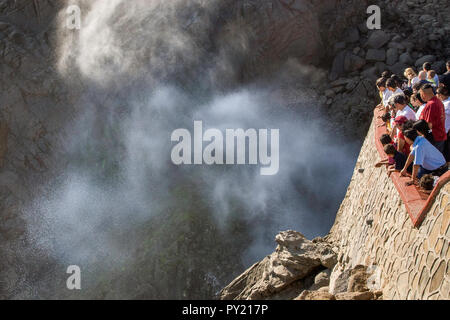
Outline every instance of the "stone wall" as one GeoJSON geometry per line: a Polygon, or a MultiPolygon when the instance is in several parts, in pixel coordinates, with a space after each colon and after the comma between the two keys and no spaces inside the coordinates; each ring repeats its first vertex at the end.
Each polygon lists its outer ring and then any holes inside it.
{"type": "Polygon", "coordinates": [[[374,123],[372,123],[355,167],[354,173],[346,195],[337,214],[335,223],[326,239],[340,248],[338,262],[332,273],[353,268],[358,265],[378,266],[378,280],[384,299],[450,299],[450,250],[449,246],[450,232],[450,183],[446,184],[441,190],[430,210],[419,228],[414,228],[406,210],[392,181],[388,177],[384,168],[375,168],[374,164],[379,160],[379,155],[374,143],[374,123]]]}

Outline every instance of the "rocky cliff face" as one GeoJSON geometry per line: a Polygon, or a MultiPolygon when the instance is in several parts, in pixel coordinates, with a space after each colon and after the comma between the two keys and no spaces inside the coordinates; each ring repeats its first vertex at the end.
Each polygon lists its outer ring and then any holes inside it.
{"type": "MultiPolygon", "coordinates": [[[[58,64],[61,59],[62,40],[69,45],[71,35],[60,30],[66,2],[47,0],[0,0],[0,210],[1,214],[0,233],[0,266],[1,296],[8,298],[34,296],[29,284],[46,280],[47,275],[61,267],[45,252],[32,247],[35,241],[27,232],[31,220],[25,220],[23,211],[37,196],[49,192],[43,189],[47,181],[58,179],[62,173],[67,172],[70,163],[75,158],[66,150],[73,134],[81,134],[72,130],[76,119],[89,107],[80,97],[89,95],[91,88],[81,80],[80,70],[72,69],[68,73],[62,74],[58,64]],[[20,270],[15,266],[26,266],[27,270],[20,270]],[[46,276],[40,275],[42,269],[46,269],[46,276]]],[[[166,61],[158,70],[152,73],[160,81],[172,80],[181,86],[190,86],[198,73],[205,71],[202,66],[205,61],[214,62],[216,56],[225,57],[227,62],[219,74],[211,77],[211,82],[219,88],[233,88],[259,77],[270,77],[290,59],[303,64],[319,66],[331,55],[329,36],[342,33],[349,21],[360,23],[357,13],[364,10],[365,1],[347,1],[329,0],[325,1],[243,0],[216,1],[217,6],[210,6],[208,1],[193,1],[189,8],[185,8],[180,0],[175,7],[174,16],[170,15],[195,49],[196,60],[190,60],[182,55],[158,56],[166,61]]],[[[133,27],[143,29],[141,36],[119,45],[129,48],[129,53],[139,58],[139,64],[153,54],[152,47],[142,47],[154,21],[147,19],[145,24],[133,27]]],[[[94,110],[111,116],[102,106],[109,103],[114,105],[114,95],[104,94],[94,110]]],[[[287,95],[297,97],[298,82],[288,80],[286,84],[287,95]]],[[[142,68],[130,82],[136,84],[149,73],[148,69],[142,68]]],[[[133,20],[117,19],[117,28],[122,27],[121,23],[133,24],[133,20]]],[[[85,8],[90,6],[90,1],[73,1],[85,8]]],[[[118,106],[118,114],[115,120],[119,121],[124,106],[118,106]]],[[[98,127],[97,134],[103,138],[108,139],[98,127]]],[[[103,153],[97,162],[105,162],[103,153]]],[[[310,92],[316,97],[318,92],[310,92]]]]}
{"type": "Polygon", "coordinates": [[[240,300],[246,299],[251,300],[274,299],[319,300],[371,300],[381,298],[382,292],[367,280],[374,274],[374,269],[368,270],[364,265],[359,265],[340,273],[335,270],[339,250],[338,246],[333,246],[322,238],[317,238],[312,241],[307,240],[303,235],[295,231],[285,231],[278,234],[275,239],[278,245],[274,253],[252,266],[232,282],[219,293],[219,298],[225,300],[235,299],[240,300]]]}
{"type": "MultiPolygon", "coordinates": [[[[449,242],[449,225],[448,184],[442,191],[419,230],[414,229],[392,183],[384,172],[372,169],[378,157],[374,144],[373,123],[368,132],[355,169],[353,178],[330,233],[322,239],[310,242],[294,231],[282,232],[277,236],[278,246],[274,253],[249,269],[220,292],[220,299],[275,299],[279,297],[303,300],[340,300],[405,299],[448,299],[449,277],[448,261],[450,257],[449,242]],[[304,252],[290,246],[283,246],[278,239],[283,238],[288,234],[303,243],[310,243],[312,252],[323,246],[332,248],[339,261],[328,268],[323,264],[316,269],[311,269],[309,264],[297,263],[293,268],[290,262],[305,258],[304,252]],[[290,257],[286,266],[280,255],[290,257]]],[[[367,111],[372,109],[376,94],[374,80],[385,70],[402,75],[405,68],[412,66],[419,70],[425,61],[432,62],[432,68],[439,73],[444,73],[446,60],[450,56],[449,19],[447,1],[377,1],[382,10],[382,30],[368,31],[364,24],[350,26],[334,45],[334,58],[328,73],[328,82],[323,88],[323,103],[329,106],[330,117],[338,123],[349,123],[346,118],[353,118],[364,133],[372,122],[372,113],[367,111]]]]}
{"type": "MultiPolygon", "coordinates": [[[[374,97],[372,77],[386,68],[398,70],[411,63],[419,65],[422,54],[431,54],[436,70],[442,67],[442,61],[448,53],[448,15],[443,14],[446,1],[434,1],[426,4],[421,1],[406,1],[397,6],[388,1],[380,1],[387,24],[381,32],[370,32],[363,26],[367,1],[343,0],[286,1],[282,0],[222,0],[212,9],[203,1],[192,1],[195,5],[187,9],[180,5],[175,12],[176,20],[198,53],[199,60],[182,63],[186,57],[173,55],[156,74],[159,80],[173,80],[181,86],[189,86],[204,61],[213,61],[215,56],[224,55],[228,64],[223,66],[223,71],[210,78],[218,88],[233,88],[259,77],[268,78],[277,75],[279,68],[292,60],[308,66],[291,72],[311,75],[306,78],[314,83],[314,89],[305,87],[296,77],[288,78],[281,91],[293,105],[297,106],[299,92],[306,93],[338,124],[350,122],[348,136],[363,138],[370,116],[369,106],[374,97]],[[418,19],[421,23],[419,27],[414,22],[418,19]]],[[[85,109],[81,96],[89,92],[89,86],[82,83],[79,71],[63,75],[58,68],[62,36],[58,15],[65,7],[65,1],[39,0],[0,0],[0,213],[0,268],[0,296],[8,298],[33,295],[25,290],[32,281],[46,280],[40,271],[56,268],[57,264],[46,253],[29,247],[35,239],[26,234],[26,222],[23,217],[23,210],[37,194],[46,193],[41,188],[46,181],[54,179],[67,170],[71,158],[66,149],[73,133],[67,130],[85,109]],[[27,272],[10,267],[15,265],[30,266],[29,261],[37,261],[27,272]]],[[[329,260],[336,254],[336,248],[322,241],[308,241],[298,234],[291,232],[278,237],[278,251],[255,266],[223,293],[225,298],[270,297],[295,298],[299,288],[313,291],[327,283],[332,265],[329,260]]],[[[142,41],[151,34],[143,32],[143,36],[123,45],[132,46],[132,53],[144,60],[152,53],[151,48],[141,48],[142,41]]],[[[114,104],[115,96],[105,96],[98,103],[99,110],[107,103],[114,104]]],[[[144,68],[130,83],[139,82],[149,70],[144,68]]],[[[145,25],[135,27],[146,31],[152,22],[150,18],[145,25]]],[[[131,21],[117,19],[118,27],[131,21]]],[[[89,6],[89,1],[81,1],[82,6],[89,6]]],[[[148,288],[143,288],[143,296],[148,288]]]]}
{"type": "Polygon", "coordinates": [[[298,296],[298,292],[310,288],[315,285],[317,285],[319,281],[324,282],[322,278],[326,279],[332,269],[337,262],[337,254],[329,244],[319,239],[312,241],[307,240],[302,234],[294,231],[285,231],[277,235],[275,240],[278,245],[274,253],[252,266],[225,288],[224,288],[220,294],[221,299],[250,299],[254,300],[263,299],[292,299],[298,296]],[[315,278],[321,279],[315,282],[315,278]]]}
{"type": "Polygon", "coordinates": [[[219,298],[224,299],[270,299],[329,300],[419,299],[449,299],[450,275],[448,267],[450,259],[450,183],[446,184],[440,191],[421,226],[415,229],[393,183],[384,170],[373,167],[380,157],[375,147],[374,123],[372,123],[358,159],[350,185],[336,217],[335,223],[327,236],[309,241],[296,231],[281,232],[276,239],[279,244],[275,252],[249,269],[221,291],[219,298]],[[323,262],[329,258],[330,264],[323,262]],[[305,258],[309,258],[304,264],[305,258]]]}

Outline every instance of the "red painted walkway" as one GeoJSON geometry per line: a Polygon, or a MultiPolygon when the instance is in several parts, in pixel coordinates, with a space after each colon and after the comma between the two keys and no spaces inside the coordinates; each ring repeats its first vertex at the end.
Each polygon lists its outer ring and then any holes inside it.
{"type": "MultiPolygon", "coordinates": [[[[415,227],[419,227],[429,210],[432,206],[437,195],[438,195],[439,191],[446,183],[450,181],[450,171],[440,177],[437,184],[430,195],[424,193],[419,190],[419,188],[413,185],[407,187],[405,183],[411,179],[407,177],[401,177],[399,172],[395,172],[391,174],[391,178],[401,198],[404,203],[408,213],[414,226],[415,227]]],[[[375,131],[375,144],[381,158],[386,160],[387,156],[379,139],[380,135],[387,133],[387,129],[386,126],[377,127],[383,124],[382,120],[377,117],[383,115],[383,111],[375,109],[374,111],[375,131]]]]}

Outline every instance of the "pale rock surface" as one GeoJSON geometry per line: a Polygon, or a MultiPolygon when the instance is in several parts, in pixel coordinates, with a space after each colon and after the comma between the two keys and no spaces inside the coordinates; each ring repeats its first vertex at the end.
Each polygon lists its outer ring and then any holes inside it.
{"type": "Polygon", "coordinates": [[[331,268],[336,264],[337,260],[336,254],[328,243],[324,242],[313,242],[306,239],[301,233],[289,230],[279,233],[275,239],[278,245],[274,253],[252,266],[221,291],[220,296],[221,299],[267,299],[285,289],[294,282],[316,274],[320,269],[331,268]]]}

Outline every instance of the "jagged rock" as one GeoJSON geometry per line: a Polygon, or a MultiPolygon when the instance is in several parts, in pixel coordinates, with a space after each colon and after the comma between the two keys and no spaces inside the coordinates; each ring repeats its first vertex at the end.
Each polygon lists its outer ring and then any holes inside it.
{"type": "Polygon", "coordinates": [[[331,269],[327,269],[317,274],[314,279],[314,283],[310,288],[311,291],[318,290],[323,287],[328,287],[330,280],[331,269]]]}
{"type": "Polygon", "coordinates": [[[342,266],[338,263],[334,268],[330,276],[329,291],[331,294],[335,294],[347,291],[349,278],[351,274],[351,270],[350,269],[344,270],[342,266]]]}
{"type": "Polygon", "coordinates": [[[377,61],[382,62],[386,60],[386,51],[383,49],[369,49],[366,54],[366,60],[371,61],[377,61]]]}
{"type": "Polygon", "coordinates": [[[335,265],[337,260],[336,255],[331,246],[325,242],[320,242],[314,243],[306,239],[301,233],[289,230],[279,233],[275,239],[278,245],[274,253],[252,266],[221,291],[220,298],[225,300],[232,299],[259,299],[268,298],[280,292],[285,289],[294,282],[305,278],[315,273],[318,268],[331,268],[335,265]]]}
{"type": "Polygon", "coordinates": [[[378,49],[384,46],[390,39],[390,35],[386,33],[382,30],[376,30],[371,32],[367,42],[367,46],[372,49],[378,49]]]}
{"type": "Polygon", "coordinates": [[[350,292],[364,292],[369,290],[367,286],[367,281],[370,275],[366,272],[367,268],[368,267],[361,265],[359,265],[352,269],[348,282],[348,286],[347,291],[350,292]]]}

